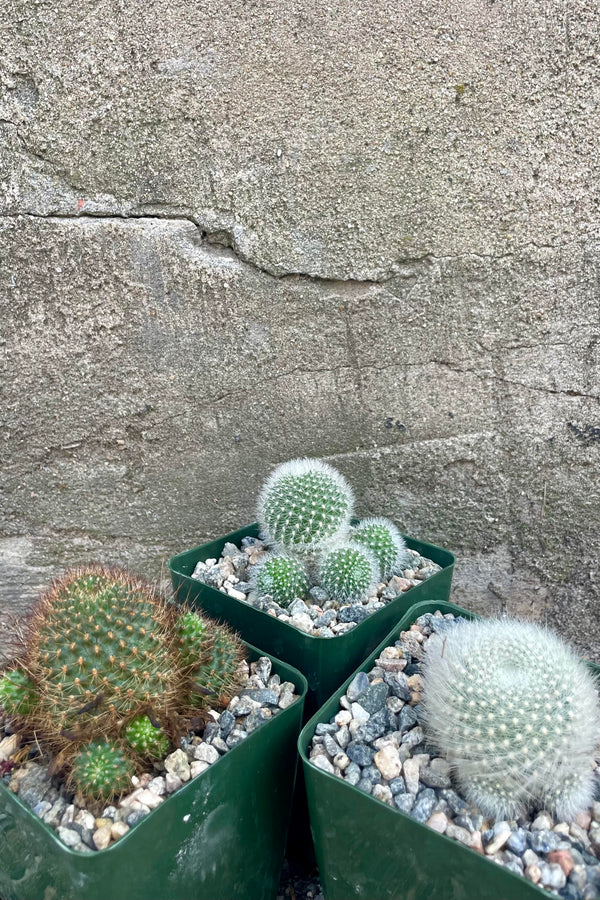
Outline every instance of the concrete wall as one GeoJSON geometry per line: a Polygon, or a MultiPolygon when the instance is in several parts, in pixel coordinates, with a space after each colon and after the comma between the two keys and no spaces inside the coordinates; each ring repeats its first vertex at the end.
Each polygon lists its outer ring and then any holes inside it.
{"type": "Polygon", "coordinates": [[[250,521],[259,483],[274,463],[300,454],[326,457],[354,481],[363,513],[389,514],[409,533],[449,547],[459,555],[454,598],[480,612],[504,609],[551,622],[600,660],[599,554],[600,544],[600,277],[598,16],[593,0],[425,0],[421,2],[286,0],[88,0],[5,0],[0,13],[0,335],[1,410],[0,626],[24,610],[57,569],[86,559],[117,561],[156,577],[170,553],[250,521]]]}

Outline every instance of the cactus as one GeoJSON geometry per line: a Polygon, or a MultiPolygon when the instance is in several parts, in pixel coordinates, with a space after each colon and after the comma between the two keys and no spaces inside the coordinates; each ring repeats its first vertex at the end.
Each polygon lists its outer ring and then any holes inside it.
{"type": "Polygon", "coordinates": [[[157,597],[148,585],[122,571],[92,567],[84,570],[75,570],[56,582],[42,598],[32,618],[26,654],[27,669],[38,690],[38,701],[29,714],[36,719],[36,729],[42,736],[55,741],[65,736],[69,741],[105,737],[122,718],[149,704],[158,717],[169,712],[185,681],[185,673],[175,657],[175,640],[171,630],[176,612],[157,597]]]}
{"type": "Polygon", "coordinates": [[[541,626],[510,619],[459,623],[443,635],[433,635],[427,643],[424,661],[424,699],[425,721],[429,739],[452,764],[467,799],[477,804],[485,815],[497,818],[515,818],[529,807],[537,805],[556,812],[561,819],[568,819],[591,803],[593,795],[593,760],[600,729],[600,713],[594,681],[587,667],[559,637],[541,626]]]}
{"type": "Polygon", "coordinates": [[[32,615],[16,665],[0,676],[0,704],[10,713],[18,713],[19,728],[57,751],[58,768],[73,761],[73,782],[92,797],[109,796],[103,773],[114,778],[114,793],[121,791],[122,773],[132,768],[119,744],[105,744],[106,739],[124,740],[137,755],[160,757],[168,751],[169,741],[180,733],[184,718],[191,716],[225,693],[240,688],[238,668],[244,654],[243,645],[231,631],[162,600],[149,585],[121,570],[94,566],[69,572],[50,587],[32,615]],[[159,721],[165,732],[152,724],[159,721]]]}
{"type": "Polygon", "coordinates": [[[319,560],[319,582],[328,593],[330,598],[340,603],[357,603],[367,596],[376,583],[379,572],[379,565],[373,553],[365,547],[360,547],[352,543],[343,543],[325,553],[319,560]]]}
{"type": "Polygon", "coordinates": [[[198,665],[206,635],[207,622],[203,618],[191,610],[187,610],[180,615],[177,621],[177,628],[180,638],[180,657],[182,661],[192,666],[198,665]]]}
{"type": "Polygon", "coordinates": [[[144,714],[136,717],[126,726],[124,733],[125,741],[139,756],[158,759],[164,758],[168,752],[170,744],[168,737],[160,727],[153,724],[149,716],[144,714]]]}
{"type": "Polygon", "coordinates": [[[192,674],[195,680],[196,691],[208,701],[213,702],[217,699],[231,696],[239,691],[241,684],[238,669],[244,657],[243,647],[234,633],[224,625],[214,625],[209,638],[205,642],[199,664],[192,674]]]}
{"type": "Polygon", "coordinates": [[[132,762],[115,743],[107,741],[103,742],[93,742],[82,748],[73,760],[71,779],[72,785],[85,796],[97,799],[108,799],[114,795],[124,792],[131,785],[131,778],[135,770],[132,762]]]}
{"type": "Polygon", "coordinates": [[[402,536],[391,520],[381,517],[374,517],[364,519],[350,531],[350,540],[363,545],[370,549],[378,560],[380,570],[379,574],[381,578],[387,578],[401,570],[405,557],[406,545],[402,536]]]}
{"type": "Polygon", "coordinates": [[[315,459],[297,459],[283,464],[275,469],[265,483],[259,499],[258,516],[264,538],[289,550],[297,552],[311,552],[328,542],[345,534],[350,524],[353,505],[352,491],[341,474],[327,464],[315,459]]]}
{"type": "Polygon", "coordinates": [[[36,702],[37,694],[35,686],[27,674],[20,669],[13,669],[4,673],[0,678],[0,705],[10,714],[18,714],[25,715],[29,713],[36,702]]]}
{"type": "Polygon", "coordinates": [[[303,599],[307,594],[309,587],[309,578],[306,568],[300,560],[286,556],[278,555],[267,557],[259,563],[253,579],[252,585],[259,598],[270,597],[282,608],[287,608],[294,599],[298,598],[303,599]]]}

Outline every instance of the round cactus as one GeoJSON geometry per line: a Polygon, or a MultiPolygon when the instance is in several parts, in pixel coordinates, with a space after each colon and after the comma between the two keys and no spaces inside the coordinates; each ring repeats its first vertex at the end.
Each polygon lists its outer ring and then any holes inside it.
{"type": "Polygon", "coordinates": [[[74,758],[72,767],[71,780],[75,788],[81,792],[84,796],[107,800],[125,791],[131,785],[131,778],[135,770],[133,764],[116,744],[107,741],[103,742],[92,742],[82,749],[74,758]]]}
{"type": "Polygon", "coordinates": [[[319,583],[328,593],[330,598],[340,603],[357,603],[367,596],[377,580],[379,573],[379,565],[373,553],[365,547],[360,547],[352,543],[344,543],[325,553],[319,560],[319,583]]]}
{"type": "Polygon", "coordinates": [[[18,714],[25,715],[30,712],[37,699],[37,692],[34,684],[26,673],[19,669],[13,669],[4,673],[0,678],[0,705],[10,714],[18,714]]]}
{"type": "Polygon", "coordinates": [[[206,636],[207,626],[206,620],[192,610],[188,610],[181,614],[177,621],[177,628],[180,638],[180,657],[183,663],[195,665],[199,662],[206,636]]]}
{"type": "Polygon", "coordinates": [[[481,808],[483,814],[496,818],[515,818],[530,806],[539,805],[567,820],[590,803],[593,796],[593,760],[600,727],[600,714],[594,681],[587,667],[559,637],[541,626],[512,620],[462,622],[442,635],[433,635],[427,643],[424,661],[424,709],[429,739],[453,765],[466,797],[481,808]]]}
{"type": "Polygon", "coordinates": [[[364,519],[350,531],[350,540],[363,545],[372,551],[379,563],[379,574],[381,578],[388,578],[393,574],[401,570],[402,563],[405,557],[406,544],[398,529],[391,520],[381,517],[373,517],[364,519]]]}
{"type": "Polygon", "coordinates": [[[298,598],[303,599],[307,594],[310,582],[306,568],[300,560],[285,556],[268,556],[260,563],[253,579],[253,585],[259,598],[270,597],[283,608],[287,608],[292,601],[298,598]]]}
{"type": "Polygon", "coordinates": [[[352,491],[341,474],[328,464],[316,459],[297,459],[283,464],[276,468],[267,480],[261,493],[258,506],[258,519],[261,524],[263,536],[269,541],[296,552],[311,551],[328,542],[343,535],[349,527],[353,505],[352,491]]]}
{"type": "Polygon", "coordinates": [[[27,650],[27,669],[37,687],[39,698],[35,713],[44,730],[56,739],[65,731],[69,740],[83,736],[87,739],[108,735],[112,724],[150,702],[158,716],[169,711],[185,680],[184,675],[175,655],[176,639],[172,628],[176,612],[157,597],[148,585],[120,570],[109,570],[93,567],[85,570],[75,570],[56,582],[42,598],[32,620],[27,650]]]}
{"type": "Polygon", "coordinates": [[[244,657],[243,646],[237,636],[224,625],[213,625],[210,636],[206,641],[200,663],[193,673],[196,691],[210,701],[223,696],[229,696],[236,693],[241,686],[238,671],[239,666],[244,657]]]}
{"type": "Polygon", "coordinates": [[[140,756],[152,758],[161,759],[167,754],[170,744],[168,737],[160,727],[154,726],[149,716],[144,714],[136,717],[126,726],[124,734],[125,740],[130,747],[140,756]]]}

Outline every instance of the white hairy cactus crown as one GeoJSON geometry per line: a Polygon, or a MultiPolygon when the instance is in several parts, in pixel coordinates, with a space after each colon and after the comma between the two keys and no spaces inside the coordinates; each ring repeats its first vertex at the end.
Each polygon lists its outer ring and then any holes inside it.
{"type": "Polygon", "coordinates": [[[311,551],[345,534],[349,528],[353,507],[353,494],[345,478],[331,466],[317,459],[296,459],[278,466],[270,475],[263,488],[258,502],[258,517],[264,537],[271,542],[296,552],[311,551]]]}
{"type": "Polygon", "coordinates": [[[592,802],[594,787],[593,761],[600,735],[600,713],[595,683],[590,671],[565,642],[545,627],[513,619],[462,622],[442,634],[433,635],[427,643],[423,665],[425,722],[429,739],[452,764],[466,797],[478,805],[484,814],[496,818],[513,818],[535,805],[551,810],[567,820],[592,802]]]}

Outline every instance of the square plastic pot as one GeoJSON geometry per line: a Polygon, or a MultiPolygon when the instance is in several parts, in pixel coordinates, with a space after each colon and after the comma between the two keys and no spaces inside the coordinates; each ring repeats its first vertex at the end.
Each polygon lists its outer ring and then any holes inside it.
{"type": "Polygon", "coordinates": [[[309,688],[305,709],[307,719],[325,701],[344,679],[367,655],[410,607],[419,601],[448,599],[455,560],[453,553],[433,545],[406,537],[407,546],[442,566],[442,570],[393,600],[345,634],[332,638],[309,635],[273,616],[191,577],[197,563],[210,558],[219,558],[225,543],[230,542],[238,546],[245,536],[258,537],[259,525],[254,523],[211,542],[174,556],[169,562],[172,581],[179,602],[187,601],[202,608],[207,614],[232,626],[242,637],[295,667],[305,675],[309,688]]]}
{"type": "MultiPolygon", "coordinates": [[[[206,770],[175,793],[108,849],[87,853],[73,851],[60,842],[55,833],[0,782],[0,897],[4,900],[249,900],[273,900],[276,896],[282,866],[297,763],[296,743],[300,728],[307,685],[301,673],[273,658],[273,671],[294,684],[301,697],[255,731],[206,770]]],[[[248,646],[250,661],[264,654],[253,647],[248,646]]]]}
{"type": "MultiPolygon", "coordinates": [[[[339,710],[339,700],[356,673],[353,673],[302,730],[298,744],[304,772],[312,832],[325,900],[485,900],[548,900],[549,894],[522,877],[503,868],[472,850],[416,821],[412,818],[314,766],[308,758],[308,748],[318,722],[328,722],[339,710]]],[[[397,640],[401,631],[408,629],[421,615],[439,610],[472,619],[474,615],[450,603],[428,602],[414,605],[357,671],[370,671],[382,650],[397,640]]]]}

